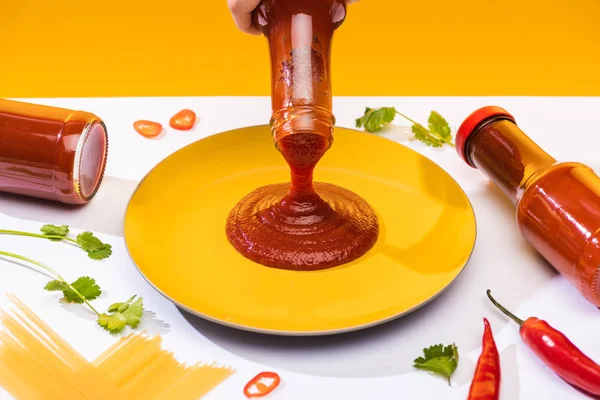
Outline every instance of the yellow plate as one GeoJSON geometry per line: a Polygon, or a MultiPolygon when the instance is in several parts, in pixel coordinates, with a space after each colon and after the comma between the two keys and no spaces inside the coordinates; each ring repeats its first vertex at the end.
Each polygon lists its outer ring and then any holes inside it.
{"type": "Polygon", "coordinates": [[[282,157],[275,149],[267,126],[258,126],[221,133],[196,142],[174,153],[156,166],[142,181],[130,201],[125,215],[124,236],[130,256],[145,278],[161,293],[183,309],[215,322],[245,330],[284,335],[323,335],[361,329],[387,321],[416,309],[438,295],[458,276],[470,257],[476,239],[476,222],[470,202],[463,191],[449,175],[429,159],[406,147],[378,136],[341,128],[336,128],[334,144],[318,165],[314,176],[317,181],[334,183],[353,191],[370,203],[380,218],[380,235],[377,243],[365,256],[351,263],[324,271],[302,272],[268,268],[245,259],[230,246],[225,234],[225,219],[238,200],[258,186],[289,181],[289,170],[282,157]]]}

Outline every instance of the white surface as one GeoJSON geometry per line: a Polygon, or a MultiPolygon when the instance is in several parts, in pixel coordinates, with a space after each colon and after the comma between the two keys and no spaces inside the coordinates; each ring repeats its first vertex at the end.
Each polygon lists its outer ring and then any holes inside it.
{"type": "MultiPolygon", "coordinates": [[[[583,300],[565,280],[556,274],[518,237],[512,208],[478,171],[468,168],[451,149],[435,150],[407,139],[402,127],[382,134],[419,151],[447,170],[467,192],[474,206],[478,222],[478,239],[473,257],[456,284],[434,302],[410,316],[378,328],[336,337],[298,340],[248,334],[220,327],[181,313],[147,284],[128,259],[119,231],[124,204],[131,188],[159,161],[184,145],[212,134],[239,127],[268,123],[270,108],[269,98],[210,98],[68,99],[25,99],[27,101],[89,111],[101,116],[109,128],[110,152],[107,173],[109,177],[93,203],[82,212],[69,214],[62,208],[12,197],[0,198],[1,228],[37,231],[42,223],[70,223],[75,229],[93,229],[114,247],[113,257],[98,264],[66,245],[19,237],[0,236],[0,249],[28,255],[58,269],[68,280],[86,273],[96,278],[105,293],[97,302],[99,309],[138,293],[155,316],[146,315],[140,329],[163,334],[164,345],[184,361],[215,361],[233,366],[237,372],[206,397],[210,399],[243,399],[242,388],[251,377],[262,370],[275,370],[280,374],[285,385],[273,395],[273,399],[439,399],[466,399],[474,364],[479,356],[483,315],[491,320],[503,364],[502,399],[585,399],[538,361],[519,339],[517,328],[493,309],[485,297],[485,288],[491,288],[496,297],[522,317],[536,315],[564,332],[595,361],[600,361],[600,350],[592,333],[600,330],[598,310],[583,300]],[[411,361],[420,354],[421,348],[437,343],[457,343],[462,358],[451,387],[437,378],[411,368],[411,361]],[[167,128],[170,116],[184,107],[195,110],[200,120],[193,132],[182,132],[167,128]],[[142,138],[132,128],[133,121],[144,118],[162,122],[168,132],[159,141],[142,138]]],[[[367,106],[393,106],[422,123],[433,108],[449,120],[454,132],[465,116],[482,105],[501,105],[513,113],[522,129],[547,151],[561,160],[582,161],[593,166],[597,156],[600,98],[335,98],[334,109],[338,126],[351,127],[367,106]]],[[[0,260],[0,293],[13,292],[88,358],[93,358],[117,339],[100,329],[80,306],[62,307],[56,300],[58,296],[41,290],[48,278],[18,265],[0,260]]],[[[6,296],[0,296],[0,305],[7,305],[6,296]]],[[[10,398],[0,390],[0,398],[10,398]]],[[[406,125],[398,116],[397,124],[406,125]]]]}

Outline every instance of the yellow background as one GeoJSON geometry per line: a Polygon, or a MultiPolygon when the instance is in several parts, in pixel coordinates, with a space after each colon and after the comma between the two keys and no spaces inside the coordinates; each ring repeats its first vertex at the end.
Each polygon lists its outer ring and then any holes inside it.
{"type": "MultiPolygon", "coordinates": [[[[334,95],[600,95],[600,0],[362,0],[350,6],[348,19],[335,36],[333,54],[334,95]]],[[[162,0],[0,0],[0,97],[203,95],[269,95],[269,69],[266,39],[242,34],[235,30],[224,0],[162,0]]]]}

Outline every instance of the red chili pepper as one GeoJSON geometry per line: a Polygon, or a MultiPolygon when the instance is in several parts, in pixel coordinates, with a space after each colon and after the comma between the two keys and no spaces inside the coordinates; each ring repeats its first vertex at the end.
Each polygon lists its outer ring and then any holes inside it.
{"type": "Polygon", "coordinates": [[[274,372],[265,371],[260,373],[253,378],[245,385],[244,389],[244,393],[247,398],[256,398],[263,397],[269,394],[275,390],[279,385],[281,380],[278,374],[274,372]],[[263,382],[263,379],[268,380],[268,383],[263,382]]]}
{"type": "Polygon", "coordinates": [[[557,374],[568,383],[592,395],[600,396],[600,366],[584,354],[563,334],[550,326],[546,321],[531,317],[523,321],[517,317],[497,302],[491,295],[491,291],[487,289],[487,294],[492,303],[507,316],[520,325],[520,335],[522,339],[541,360],[557,374]]]}
{"type": "Polygon", "coordinates": [[[187,109],[183,109],[174,115],[170,120],[170,126],[175,129],[180,130],[187,130],[192,129],[195,123],[196,119],[196,114],[191,110],[187,109]]]}
{"type": "Polygon", "coordinates": [[[135,121],[133,125],[135,130],[141,135],[147,138],[154,138],[158,136],[163,132],[163,128],[161,124],[156,122],[145,120],[139,120],[135,121]]]}
{"type": "Polygon", "coordinates": [[[479,358],[469,392],[468,400],[499,400],[501,374],[499,353],[496,346],[489,321],[484,317],[484,331],[482,341],[482,352],[479,358]]]}

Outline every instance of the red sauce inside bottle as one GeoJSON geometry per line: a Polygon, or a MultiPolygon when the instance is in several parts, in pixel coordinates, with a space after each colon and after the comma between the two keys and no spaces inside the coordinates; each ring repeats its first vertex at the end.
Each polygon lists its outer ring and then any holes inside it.
{"type": "Polygon", "coordinates": [[[568,162],[558,162],[541,148],[520,129],[511,115],[501,108],[491,106],[480,109],[467,118],[457,133],[457,149],[468,164],[480,170],[503,191],[516,207],[517,223],[524,238],[591,303],[600,307],[600,177],[589,167],[580,163],[568,162]]]}
{"type": "Polygon", "coordinates": [[[69,204],[85,204],[94,197],[101,183],[105,171],[108,143],[106,128],[100,118],[90,113],[21,102],[0,99],[0,191],[51,200],[69,204]]]}
{"type": "Polygon", "coordinates": [[[269,185],[255,190],[240,201],[230,213],[226,226],[227,238],[239,253],[258,263],[272,267],[296,270],[319,270],[344,264],[363,256],[377,241],[379,229],[377,216],[365,200],[348,190],[331,184],[313,182],[313,171],[319,161],[332,144],[334,119],[331,113],[330,49],[333,32],[343,21],[345,14],[345,3],[341,0],[264,0],[260,6],[254,20],[262,27],[269,40],[272,65],[272,99],[273,107],[272,128],[275,144],[290,167],[291,183],[269,185]]]}

